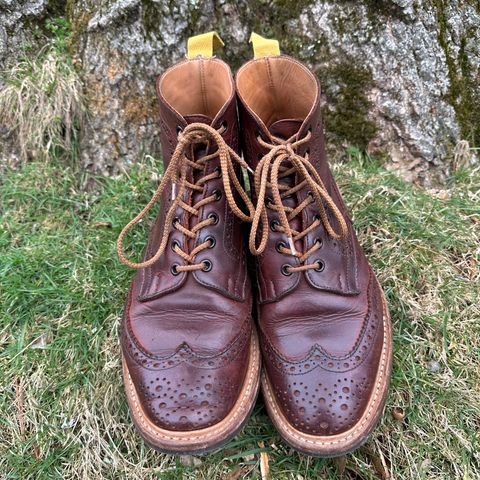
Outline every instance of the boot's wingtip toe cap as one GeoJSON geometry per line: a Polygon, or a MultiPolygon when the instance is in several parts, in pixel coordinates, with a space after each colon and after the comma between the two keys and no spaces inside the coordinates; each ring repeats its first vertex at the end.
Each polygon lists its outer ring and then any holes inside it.
{"type": "Polygon", "coordinates": [[[151,423],[162,429],[174,431],[187,431],[198,430],[209,427],[222,421],[234,407],[239,396],[242,383],[239,371],[231,372],[229,367],[209,370],[182,365],[169,369],[156,371],[143,368],[135,364],[133,372],[127,372],[130,382],[126,380],[126,387],[134,390],[130,396],[136,397],[145,415],[151,423]]]}
{"type": "Polygon", "coordinates": [[[368,406],[368,401],[371,396],[373,385],[371,381],[366,375],[358,378],[354,375],[327,373],[323,370],[317,369],[307,375],[284,377],[280,383],[273,384],[269,381],[271,391],[267,394],[267,401],[275,403],[288,423],[297,430],[306,434],[322,436],[341,434],[355,427],[360,421],[368,406]],[[269,394],[275,398],[268,399],[269,394]]]}

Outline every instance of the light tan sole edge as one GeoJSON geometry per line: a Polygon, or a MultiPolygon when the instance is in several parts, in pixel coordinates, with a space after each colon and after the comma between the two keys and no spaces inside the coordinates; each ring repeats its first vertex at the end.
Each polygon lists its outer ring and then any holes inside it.
{"type": "Polygon", "coordinates": [[[304,433],[296,429],[291,425],[283,414],[274,395],[266,373],[262,371],[262,391],[269,416],[278,431],[285,441],[297,450],[310,455],[327,458],[344,455],[354,450],[366,441],[381,415],[388,391],[389,381],[393,352],[390,316],[383,292],[382,297],[384,309],[383,323],[384,329],[384,336],[380,367],[377,373],[374,389],[370,398],[368,406],[363,415],[356,425],[349,430],[340,434],[328,436],[318,436],[304,433]]]}
{"type": "Polygon", "coordinates": [[[136,427],[140,434],[151,447],[166,453],[183,454],[204,453],[217,449],[230,440],[243,426],[254,406],[259,391],[261,362],[259,344],[257,334],[253,330],[251,340],[249,362],[245,379],[241,391],[237,400],[229,414],[220,422],[204,429],[189,431],[173,431],[160,428],[149,419],[142,406],[130,375],[124,357],[122,361],[124,381],[127,399],[131,414],[136,427]]]}

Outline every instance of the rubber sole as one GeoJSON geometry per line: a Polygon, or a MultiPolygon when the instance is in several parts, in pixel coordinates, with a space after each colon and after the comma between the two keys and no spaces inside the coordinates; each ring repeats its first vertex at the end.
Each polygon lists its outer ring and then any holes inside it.
{"type": "Polygon", "coordinates": [[[285,417],[275,397],[267,374],[263,371],[261,383],[263,395],[269,416],[282,438],[291,446],[299,452],[312,456],[324,458],[332,458],[348,454],[359,447],[368,440],[368,437],[378,422],[382,414],[388,392],[389,381],[391,369],[393,351],[390,316],[383,292],[382,299],[384,310],[383,320],[384,336],[380,366],[377,372],[375,383],[368,405],[364,413],[355,426],[345,432],[338,434],[326,436],[318,436],[304,433],[296,429],[285,417]]]}
{"type": "Polygon", "coordinates": [[[127,399],[133,421],[138,432],[149,446],[162,453],[188,455],[203,454],[217,450],[230,441],[244,426],[254,406],[258,395],[260,383],[261,363],[259,344],[257,334],[253,331],[250,346],[249,362],[245,379],[239,396],[231,411],[223,420],[209,427],[197,430],[187,431],[173,431],[161,428],[152,422],[145,413],[130,375],[126,362],[122,359],[124,381],[127,399]]]}

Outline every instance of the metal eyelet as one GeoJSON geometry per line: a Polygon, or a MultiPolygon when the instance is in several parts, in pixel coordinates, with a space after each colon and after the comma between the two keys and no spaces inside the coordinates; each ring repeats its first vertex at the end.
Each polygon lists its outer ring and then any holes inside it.
{"type": "Polygon", "coordinates": [[[316,214],[314,217],[314,221],[321,221],[321,219],[320,215],[316,214]]]}
{"type": "Polygon", "coordinates": [[[321,248],[323,247],[323,240],[319,238],[316,238],[314,242],[314,244],[318,244],[320,249],[321,248]]]}
{"type": "Polygon", "coordinates": [[[291,265],[287,264],[285,264],[281,267],[281,271],[283,275],[288,276],[292,275],[293,272],[290,271],[291,265]]]}
{"type": "Polygon", "coordinates": [[[180,221],[179,217],[174,217],[172,220],[172,226],[175,227],[176,227],[176,224],[180,221]]]}
{"type": "Polygon", "coordinates": [[[270,228],[273,232],[277,231],[277,228],[280,224],[278,220],[272,220],[270,223],[270,228]]]}
{"type": "Polygon", "coordinates": [[[179,125],[177,125],[176,129],[177,137],[183,132],[183,128],[179,125]]]}
{"type": "Polygon", "coordinates": [[[320,267],[313,269],[318,272],[322,272],[325,268],[325,262],[322,260],[319,259],[315,261],[319,266],[320,267]]]}
{"type": "Polygon", "coordinates": [[[171,247],[174,252],[175,252],[175,247],[181,248],[180,247],[180,243],[178,241],[174,240],[173,242],[172,240],[171,247]]]}
{"type": "Polygon", "coordinates": [[[214,190],[211,194],[215,196],[215,201],[219,201],[222,197],[222,192],[219,190],[214,190]]]}
{"type": "Polygon", "coordinates": [[[273,199],[270,197],[266,197],[265,200],[266,206],[270,208],[270,207],[273,203],[273,199]]]}
{"type": "Polygon", "coordinates": [[[212,220],[213,221],[212,225],[214,225],[218,224],[219,220],[219,218],[217,214],[212,212],[212,213],[209,214],[207,218],[212,220]]]}
{"type": "Polygon", "coordinates": [[[205,265],[204,266],[201,271],[208,272],[212,270],[212,262],[210,260],[206,259],[201,262],[205,265]]]}
{"type": "Polygon", "coordinates": [[[310,190],[308,191],[306,196],[311,198],[313,201],[314,197],[313,192],[310,190]]]}
{"type": "Polygon", "coordinates": [[[176,276],[180,274],[180,270],[179,272],[177,268],[180,265],[175,263],[175,264],[172,265],[170,270],[173,275],[176,276]]]}
{"type": "Polygon", "coordinates": [[[217,178],[221,178],[222,176],[222,174],[221,167],[217,166],[216,168],[215,166],[214,173],[218,174],[217,175],[217,178]]]}
{"type": "Polygon", "coordinates": [[[216,241],[214,237],[212,236],[207,236],[204,240],[205,242],[209,242],[209,245],[210,246],[206,247],[210,249],[215,247],[216,243],[216,241]]]}
{"type": "Polygon", "coordinates": [[[280,253],[284,253],[281,250],[281,248],[287,248],[287,245],[282,241],[278,241],[275,247],[277,252],[280,253]]]}
{"type": "Polygon", "coordinates": [[[221,127],[225,129],[226,131],[228,127],[228,122],[225,120],[221,123],[221,127]]]}

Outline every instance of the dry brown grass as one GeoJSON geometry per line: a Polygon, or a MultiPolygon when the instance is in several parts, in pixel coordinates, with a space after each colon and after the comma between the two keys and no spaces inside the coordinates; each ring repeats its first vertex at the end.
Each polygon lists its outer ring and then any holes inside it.
{"type": "Polygon", "coordinates": [[[82,97],[82,86],[78,75],[69,58],[54,48],[49,48],[46,52],[42,52],[32,59],[25,59],[17,63],[2,73],[0,95],[0,122],[8,131],[19,153],[21,159],[37,158],[43,155],[48,156],[56,146],[69,151],[85,117],[85,110],[82,97]]]}

